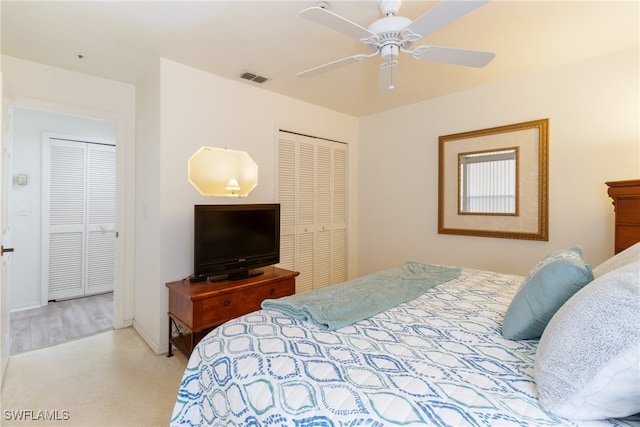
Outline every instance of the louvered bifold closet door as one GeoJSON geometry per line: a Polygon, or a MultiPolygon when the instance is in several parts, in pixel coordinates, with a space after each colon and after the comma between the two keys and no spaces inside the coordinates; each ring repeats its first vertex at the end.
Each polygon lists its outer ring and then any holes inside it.
{"type": "Polygon", "coordinates": [[[278,201],[281,205],[281,267],[301,272],[296,281],[296,292],[302,292],[320,288],[346,280],[347,272],[347,145],[340,143],[280,131],[278,146],[278,201]]]}
{"type": "Polygon", "coordinates": [[[328,141],[317,141],[317,160],[316,164],[317,168],[316,203],[316,257],[317,267],[314,272],[314,289],[325,287],[331,284],[331,257],[332,197],[332,143],[328,141]]]}
{"type": "Polygon", "coordinates": [[[280,263],[277,265],[282,268],[294,271],[296,269],[295,258],[296,234],[296,188],[297,140],[296,136],[280,131],[278,143],[278,160],[277,183],[278,201],[280,205],[281,216],[280,221],[280,263]]]}
{"type": "Polygon", "coordinates": [[[296,280],[296,292],[303,292],[314,289],[314,272],[316,267],[315,256],[315,175],[316,150],[315,141],[311,138],[299,135],[298,144],[297,193],[296,256],[296,269],[300,274],[296,280]]]}
{"type": "Polygon", "coordinates": [[[43,279],[48,280],[48,300],[79,296],[84,294],[84,266],[83,255],[85,251],[84,227],[85,219],[85,179],[86,171],[85,152],[86,148],[84,144],[68,141],[51,139],[50,146],[49,191],[49,217],[48,248],[44,244],[43,251],[44,258],[49,260],[44,266],[49,271],[43,279]]]}
{"type": "Polygon", "coordinates": [[[45,201],[43,248],[43,280],[48,290],[48,300],[78,297],[113,290],[115,263],[115,203],[116,199],[115,176],[115,146],[104,145],[50,138],[48,142],[48,157],[43,171],[49,179],[43,187],[43,197],[45,201]]]}
{"type": "Polygon", "coordinates": [[[316,234],[314,279],[313,288],[318,289],[347,280],[346,258],[347,254],[346,246],[347,242],[346,226],[347,222],[347,155],[346,144],[318,139],[317,144],[316,177],[316,201],[315,205],[316,215],[316,234]]]}
{"type": "Polygon", "coordinates": [[[87,159],[88,166],[87,191],[87,219],[86,226],[87,236],[86,261],[87,265],[85,294],[96,294],[113,290],[114,283],[115,261],[116,185],[115,169],[116,165],[115,146],[90,144],[88,148],[87,159]]]}
{"type": "Polygon", "coordinates": [[[347,148],[346,144],[338,143],[333,143],[332,146],[332,191],[331,246],[331,256],[330,281],[332,285],[347,280],[347,220],[348,216],[347,181],[348,173],[347,152],[347,148]]]}

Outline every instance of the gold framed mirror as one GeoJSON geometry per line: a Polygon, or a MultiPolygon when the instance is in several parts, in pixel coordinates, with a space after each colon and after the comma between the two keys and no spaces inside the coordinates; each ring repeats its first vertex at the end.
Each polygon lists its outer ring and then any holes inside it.
{"type": "Polygon", "coordinates": [[[548,119],[532,121],[485,129],[441,136],[439,142],[438,233],[504,238],[548,241],[548,119]]]}

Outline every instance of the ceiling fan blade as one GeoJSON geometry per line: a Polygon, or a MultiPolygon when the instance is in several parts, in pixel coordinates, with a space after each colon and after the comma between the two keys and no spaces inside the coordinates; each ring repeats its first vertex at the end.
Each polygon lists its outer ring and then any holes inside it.
{"type": "Polygon", "coordinates": [[[312,21],[341,32],[357,40],[370,39],[371,37],[378,38],[376,34],[361,26],[330,11],[324,8],[318,6],[314,6],[303,10],[300,13],[301,16],[312,21]]]}
{"type": "Polygon", "coordinates": [[[392,60],[390,61],[384,62],[380,65],[379,70],[378,89],[381,94],[392,92],[395,90],[397,84],[398,60],[392,60]]]}
{"type": "Polygon", "coordinates": [[[443,0],[415,20],[405,28],[402,32],[403,37],[407,40],[414,41],[418,40],[472,11],[488,2],[490,0],[443,0]]]}
{"type": "Polygon", "coordinates": [[[348,57],[344,58],[321,65],[301,72],[296,74],[297,77],[305,78],[314,76],[323,72],[331,70],[339,67],[357,62],[361,62],[367,59],[373,55],[358,54],[348,57]]]}
{"type": "Polygon", "coordinates": [[[474,67],[483,67],[493,60],[495,54],[491,52],[487,52],[452,48],[447,47],[431,46],[423,45],[416,48],[409,52],[414,59],[458,65],[474,67]]]}

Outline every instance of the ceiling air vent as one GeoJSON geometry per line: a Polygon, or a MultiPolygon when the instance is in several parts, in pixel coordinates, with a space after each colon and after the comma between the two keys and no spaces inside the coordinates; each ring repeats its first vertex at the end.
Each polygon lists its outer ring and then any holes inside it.
{"type": "Polygon", "coordinates": [[[261,76],[248,72],[243,72],[240,77],[244,79],[252,81],[260,84],[265,82],[269,79],[268,78],[261,76]]]}

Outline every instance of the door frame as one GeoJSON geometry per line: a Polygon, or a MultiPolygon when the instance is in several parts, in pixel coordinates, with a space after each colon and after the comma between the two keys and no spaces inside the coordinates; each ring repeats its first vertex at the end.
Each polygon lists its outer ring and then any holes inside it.
{"type": "MultiPolygon", "coordinates": [[[[8,281],[5,272],[5,260],[0,258],[0,388],[2,387],[4,380],[9,358],[10,336],[10,317],[8,307],[8,281]]],[[[6,210],[5,208],[7,185],[4,175],[6,173],[5,169],[5,144],[9,139],[6,133],[10,126],[7,108],[4,101],[3,90],[4,81],[2,73],[0,68],[0,152],[2,157],[0,159],[0,226],[4,227],[0,234],[0,242],[4,244],[4,230],[6,210]]]]}
{"type": "Polygon", "coordinates": [[[25,97],[14,97],[8,101],[10,106],[29,108],[59,114],[65,114],[85,118],[111,121],[116,123],[116,133],[115,138],[116,152],[116,229],[118,237],[116,239],[116,262],[113,298],[113,328],[118,329],[133,325],[134,309],[134,261],[132,256],[127,257],[126,253],[133,254],[135,250],[135,190],[133,185],[127,185],[127,182],[135,182],[135,147],[131,137],[133,133],[132,124],[127,125],[127,117],[123,114],[109,112],[25,97]]]}

